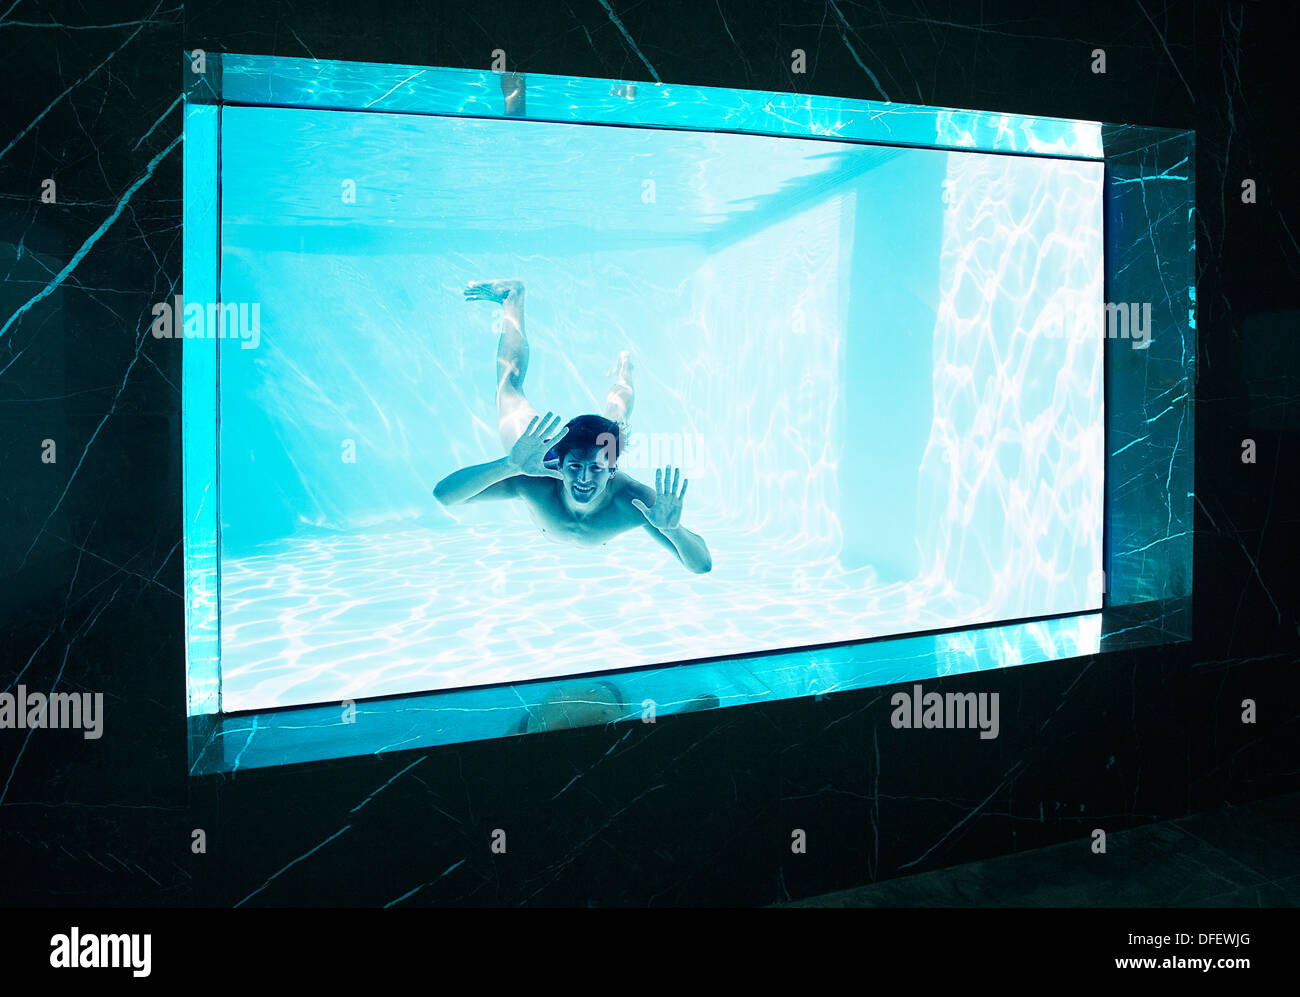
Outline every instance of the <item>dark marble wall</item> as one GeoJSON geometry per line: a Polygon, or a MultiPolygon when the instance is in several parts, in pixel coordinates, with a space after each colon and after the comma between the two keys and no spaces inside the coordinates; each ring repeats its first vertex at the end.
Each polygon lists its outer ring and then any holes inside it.
{"type": "Polygon", "coordinates": [[[913,0],[806,2],[324,2],[64,3],[0,1],[0,273],[0,687],[105,693],[105,736],[89,742],[74,732],[0,730],[0,902],[8,904],[703,904],[771,902],[988,856],[1086,836],[1297,788],[1298,621],[1300,358],[1291,66],[1281,42],[1298,34],[1295,8],[1275,3],[1134,3],[1061,5],[913,0]],[[193,49],[484,68],[498,47],[517,71],[786,90],[1197,129],[1200,360],[1197,390],[1196,639],[1190,644],[962,676],[953,689],[1002,692],[1001,737],[984,742],[966,732],[898,732],[889,725],[888,689],[664,718],[659,724],[583,730],[190,781],[185,768],[178,342],[147,337],[150,304],[174,293],[180,273],[180,50],[193,49]],[[790,74],[791,49],[807,50],[808,73],[790,74]],[[1259,702],[1257,724],[1239,722],[1244,697],[1259,702]],[[808,832],[808,854],[791,854],[791,829],[808,832]],[[1259,203],[1240,203],[1242,179],[1257,181],[1259,203]],[[1089,72],[1095,47],[1107,50],[1107,75],[1089,72]],[[191,829],[207,831],[207,854],[191,854],[191,829]],[[507,831],[507,854],[488,851],[493,829],[507,831]],[[1240,462],[1245,437],[1257,441],[1258,463],[1240,462]],[[39,198],[46,177],[56,181],[56,204],[39,198]],[[56,441],[56,462],[41,462],[44,439],[56,441]]]}

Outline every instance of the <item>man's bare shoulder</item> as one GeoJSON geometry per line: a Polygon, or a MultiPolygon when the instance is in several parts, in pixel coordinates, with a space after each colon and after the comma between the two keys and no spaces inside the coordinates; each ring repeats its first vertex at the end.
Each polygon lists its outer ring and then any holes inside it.
{"type": "Polygon", "coordinates": [[[534,503],[545,503],[556,499],[556,479],[526,475],[517,475],[509,479],[514,483],[516,495],[534,503]]]}
{"type": "Polygon", "coordinates": [[[643,525],[645,521],[643,514],[631,502],[638,498],[646,507],[654,504],[655,490],[621,472],[617,476],[613,497],[613,503],[616,507],[619,519],[631,526],[643,525]]]}
{"type": "Polygon", "coordinates": [[[651,505],[655,496],[654,488],[646,485],[623,472],[618,472],[616,479],[614,497],[622,503],[634,509],[630,504],[633,499],[640,499],[645,505],[651,505]]]}

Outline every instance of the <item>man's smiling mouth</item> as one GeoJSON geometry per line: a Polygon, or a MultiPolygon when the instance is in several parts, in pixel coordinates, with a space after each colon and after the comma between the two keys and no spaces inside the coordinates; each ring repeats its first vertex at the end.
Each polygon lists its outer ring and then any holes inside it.
{"type": "Polygon", "coordinates": [[[596,490],[596,485],[584,486],[576,484],[572,486],[572,491],[575,497],[586,499],[592,497],[596,490]]]}

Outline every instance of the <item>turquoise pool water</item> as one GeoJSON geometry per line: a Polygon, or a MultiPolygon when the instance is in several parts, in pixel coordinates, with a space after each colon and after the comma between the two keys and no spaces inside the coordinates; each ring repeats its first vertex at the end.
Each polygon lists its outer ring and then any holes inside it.
{"type": "Polygon", "coordinates": [[[1100,607],[1103,455],[1101,163],[728,134],[295,109],[225,107],[222,113],[221,298],[258,305],[257,343],[223,342],[220,357],[220,608],[223,710],[231,711],[549,677],[1094,609],[1100,607]],[[468,282],[502,276],[527,283],[528,397],[565,417],[600,411],[616,357],[631,351],[636,398],[623,470],[646,482],[660,460],[683,464],[692,481],[682,522],[709,542],[714,570],[692,576],[640,530],[595,550],[550,543],[515,502],[442,509],[430,492],[453,469],[501,457],[495,402],[496,306],[462,300],[468,282]],[[1097,317],[1085,334],[1062,339],[1051,326],[1061,313],[1097,317]]]}

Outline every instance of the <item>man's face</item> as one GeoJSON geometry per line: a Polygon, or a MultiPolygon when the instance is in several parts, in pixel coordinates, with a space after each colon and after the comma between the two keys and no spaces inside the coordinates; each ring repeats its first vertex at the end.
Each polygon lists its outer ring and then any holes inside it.
{"type": "Polygon", "coordinates": [[[608,449],[604,447],[596,447],[589,450],[573,450],[566,454],[560,464],[560,470],[566,492],[575,504],[586,505],[596,500],[607,486],[614,469],[610,466],[608,449]]]}

